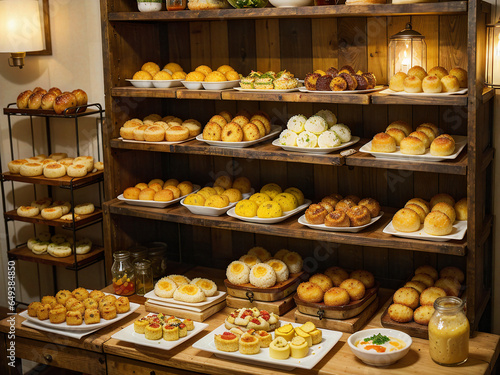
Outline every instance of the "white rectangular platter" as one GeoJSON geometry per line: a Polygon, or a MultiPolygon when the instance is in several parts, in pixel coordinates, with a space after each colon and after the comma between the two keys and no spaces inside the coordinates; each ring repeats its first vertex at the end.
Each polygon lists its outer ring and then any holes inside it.
{"type": "Polygon", "coordinates": [[[467,88],[454,92],[450,92],[432,93],[427,93],[423,92],[417,93],[408,93],[403,91],[401,92],[397,92],[390,89],[387,89],[379,92],[382,94],[397,95],[403,96],[418,97],[440,97],[450,95],[454,95],[465,94],[469,91],[468,90],[467,88]]]}
{"type": "Polygon", "coordinates": [[[270,133],[256,140],[251,141],[231,142],[217,141],[205,140],[203,137],[203,133],[198,135],[196,138],[199,141],[204,142],[212,146],[226,147],[231,148],[244,148],[264,141],[272,138],[281,132],[282,129],[281,126],[276,125],[272,125],[270,133]]]}
{"type": "Polygon", "coordinates": [[[258,92],[277,93],[286,93],[290,92],[299,91],[299,87],[294,88],[290,89],[247,89],[240,87],[234,87],[234,90],[245,92],[258,92]]]}
{"type": "Polygon", "coordinates": [[[299,223],[308,227],[312,229],[316,229],[325,231],[336,232],[347,232],[356,233],[373,224],[377,221],[383,216],[384,212],[381,211],[379,215],[371,219],[369,223],[365,225],[352,227],[329,227],[324,224],[311,224],[305,219],[305,215],[302,215],[298,220],[299,223]]]}
{"type": "Polygon", "coordinates": [[[383,230],[384,233],[389,234],[400,237],[406,238],[426,240],[438,242],[443,242],[451,240],[461,240],[464,238],[467,228],[467,221],[455,221],[452,231],[449,235],[441,236],[436,236],[425,233],[423,229],[423,224],[418,231],[406,233],[395,230],[391,221],[383,230]]]}
{"type": "Polygon", "coordinates": [[[287,211],[282,214],[282,216],[273,218],[259,218],[258,216],[250,217],[246,217],[235,214],[235,208],[231,208],[231,209],[227,211],[227,214],[232,217],[236,218],[243,221],[255,223],[268,224],[272,224],[280,222],[294,215],[307,208],[313,201],[306,199],[302,205],[293,210],[287,211]]]}
{"type": "Polygon", "coordinates": [[[220,302],[225,299],[227,293],[223,291],[219,291],[213,296],[207,297],[205,301],[193,303],[178,301],[173,298],[166,298],[157,296],[153,290],[143,296],[155,302],[154,303],[163,305],[169,307],[178,307],[184,309],[191,307],[196,308],[192,311],[202,311],[211,306],[220,302]]]}
{"type": "MultiPolygon", "coordinates": [[[[123,194],[121,194],[116,198],[119,200],[123,201],[128,204],[132,205],[148,207],[157,208],[164,208],[168,206],[176,203],[180,201],[186,197],[182,196],[171,201],[165,202],[146,200],[137,200],[124,198],[123,194]]],[[[194,193],[200,189],[200,185],[193,185],[193,189],[192,193],[194,193]]]]}
{"type": "MultiPolygon", "coordinates": [[[[233,361],[239,361],[256,365],[261,365],[288,370],[296,368],[311,369],[332,349],[342,336],[342,332],[321,329],[323,338],[321,343],[314,345],[309,349],[309,353],[306,357],[299,359],[290,357],[285,360],[277,360],[270,357],[268,348],[261,348],[259,353],[254,355],[246,355],[239,352],[223,352],[216,349],[214,341],[214,335],[223,333],[227,330],[223,324],[193,344],[192,346],[197,349],[210,352],[215,354],[215,356],[233,361]]],[[[296,323],[290,323],[295,327],[303,325],[296,323]]],[[[274,331],[272,334],[274,340],[274,331]]]]}
{"type": "Polygon", "coordinates": [[[455,141],[455,151],[453,154],[446,156],[435,156],[430,153],[430,148],[426,149],[425,154],[421,155],[413,155],[401,154],[399,145],[396,147],[396,151],[392,153],[376,152],[371,151],[372,147],[372,143],[371,141],[362,146],[359,150],[361,152],[368,153],[376,157],[376,158],[402,161],[417,162],[427,161],[428,162],[436,162],[446,160],[455,159],[460,153],[467,144],[467,137],[454,135],[453,137],[455,141]]]}
{"type": "MultiPolygon", "coordinates": [[[[150,340],[146,339],[144,334],[139,334],[134,331],[134,323],[124,328],[111,336],[112,338],[131,343],[138,345],[156,348],[166,350],[170,350],[175,347],[192,338],[199,333],[209,326],[209,324],[196,322],[194,320],[194,330],[188,331],[187,336],[175,341],[167,341],[162,338],[158,340],[150,340]]],[[[154,315],[153,313],[148,315],[154,315]]]]}
{"type": "Polygon", "coordinates": [[[274,146],[281,147],[284,151],[300,152],[305,153],[326,154],[334,151],[343,149],[349,146],[356,144],[361,138],[354,135],[349,142],[344,143],[337,147],[322,148],[318,147],[310,148],[306,147],[292,146],[288,146],[280,144],[279,138],[274,140],[272,143],[274,146]]]}

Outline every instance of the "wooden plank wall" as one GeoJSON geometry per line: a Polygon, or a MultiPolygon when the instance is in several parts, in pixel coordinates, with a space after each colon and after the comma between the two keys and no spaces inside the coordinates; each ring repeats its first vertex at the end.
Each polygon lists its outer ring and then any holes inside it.
{"type": "MultiPolygon", "coordinates": [[[[467,68],[467,16],[418,16],[251,20],[176,22],[158,24],[138,23],[115,23],[114,55],[119,64],[112,78],[118,87],[147,61],[154,61],[163,66],[171,60],[180,63],[186,72],[204,63],[214,69],[223,64],[229,64],[245,76],[252,70],[260,71],[287,69],[300,78],[314,70],[351,64],[356,70],[372,71],[382,84],[387,83],[388,37],[403,29],[406,23],[411,21],[415,29],[425,34],[428,48],[428,68],[439,64],[449,69],[455,66],[467,68]]],[[[466,177],[460,176],[378,169],[337,167],[215,157],[114,150],[122,170],[114,182],[119,191],[137,182],[159,177],[189,179],[202,185],[210,183],[222,172],[249,177],[256,189],[269,182],[278,182],[282,187],[296,186],[303,190],[307,198],[317,199],[334,192],[374,197],[384,205],[401,208],[407,200],[416,196],[428,199],[440,192],[450,193],[458,200],[466,195],[466,177]]],[[[464,266],[464,258],[397,250],[329,244],[222,230],[163,223],[158,223],[132,218],[114,219],[125,223],[124,240],[116,240],[124,247],[136,242],[163,240],[181,247],[182,260],[223,268],[255,245],[263,246],[274,252],[282,248],[298,251],[307,259],[311,272],[336,263],[349,268],[367,268],[380,279],[396,281],[391,286],[407,278],[413,268],[428,263],[440,267],[450,264],[464,266]],[[140,233],[132,228],[138,221],[149,229],[140,233]]],[[[416,126],[423,122],[432,122],[451,134],[467,134],[467,114],[465,108],[385,105],[367,106],[303,103],[259,102],[229,102],[225,101],[115,98],[112,133],[117,136],[119,127],[128,117],[142,117],[150,113],[171,114],[184,118],[195,118],[204,123],[213,115],[224,109],[234,113],[245,108],[251,112],[261,108],[269,113],[277,124],[285,124],[290,116],[300,113],[309,116],[321,109],[331,109],[337,116],[339,121],[349,125],[355,135],[370,137],[383,130],[392,121],[405,120],[416,126]]]]}

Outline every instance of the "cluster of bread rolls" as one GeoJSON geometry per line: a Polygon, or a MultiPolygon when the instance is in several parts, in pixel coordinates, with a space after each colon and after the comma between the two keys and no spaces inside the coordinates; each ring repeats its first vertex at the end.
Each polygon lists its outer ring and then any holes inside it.
{"type": "Polygon", "coordinates": [[[179,142],[197,136],[201,131],[201,126],[200,122],[194,119],[188,119],[184,121],[177,117],[171,115],[163,117],[157,114],[150,114],[142,120],[135,118],[129,120],[124,123],[120,129],[120,135],[123,139],[140,141],[155,142],[167,141],[170,142],[179,142]]]}
{"type": "Polygon", "coordinates": [[[67,175],[70,177],[83,177],[92,172],[102,171],[104,168],[103,162],[94,162],[93,156],[81,156],[74,158],[70,157],[65,153],[53,153],[49,155],[42,154],[24,159],[17,159],[9,162],[8,166],[10,173],[19,174],[23,176],[32,177],[43,175],[47,178],[59,178],[67,175]]]}
{"type": "Polygon", "coordinates": [[[206,65],[200,65],[193,71],[189,73],[185,76],[185,81],[200,82],[220,82],[236,80],[240,79],[240,74],[233,69],[230,65],[223,65],[219,67],[215,70],[206,65]]]}
{"type": "Polygon", "coordinates": [[[328,306],[341,306],[346,305],[353,301],[361,300],[365,295],[367,290],[375,286],[375,280],[373,274],[365,270],[357,270],[349,273],[341,267],[333,266],[325,270],[324,273],[317,273],[310,277],[308,281],[300,284],[297,289],[297,294],[300,299],[305,302],[316,303],[323,303],[328,306]]]}
{"type": "Polygon", "coordinates": [[[141,66],[141,70],[137,71],[133,76],[132,80],[164,80],[181,79],[185,79],[186,75],[182,68],[178,63],[170,62],[164,66],[163,70],[160,70],[159,65],[153,62],[147,62],[141,66]]]}
{"type": "MultiPolygon", "coordinates": [[[[51,87],[48,91],[40,87],[37,87],[33,90],[27,90],[21,93],[17,98],[17,107],[20,109],[31,109],[54,110],[57,114],[61,114],[68,108],[84,106],[88,103],[88,98],[86,92],[80,89],[73,90],[72,92],[67,91],[63,92],[58,87],[51,87]]],[[[67,113],[73,113],[76,111],[85,111],[85,108],[75,108],[67,111],[67,113]]]]}
{"type": "Polygon", "coordinates": [[[361,199],[354,195],[350,195],[343,197],[339,194],[335,193],[325,197],[317,204],[313,204],[309,206],[305,213],[305,219],[311,224],[323,224],[329,227],[355,227],[368,224],[372,218],[380,215],[380,204],[374,198],[367,198],[361,199]]]}
{"type": "Polygon", "coordinates": [[[141,182],[132,187],[126,188],[123,193],[124,198],[136,200],[144,200],[162,202],[168,202],[189,194],[193,191],[193,184],[189,181],[180,182],[176,179],[168,179],[164,181],[158,178],[152,180],[148,183],[141,182]]]}
{"type": "Polygon", "coordinates": [[[88,253],[91,249],[92,245],[92,241],[87,238],[82,238],[76,241],[77,242],[73,245],[73,236],[66,236],[59,234],[52,235],[48,232],[43,232],[32,238],[27,241],[27,246],[34,254],[39,255],[48,254],[55,257],[65,257],[70,256],[73,252],[73,248],[74,247],[76,254],[81,255],[88,253]]]}
{"type": "Polygon", "coordinates": [[[391,319],[400,323],[406,323],[413,320],[417,323],[423,325],[428,325],[430,319],[434,312],[434,302],[438,297],[453,296],[458,296],[460,292],[461,286],[465,279],[464,273],[458,267],[445,267],[438,273],[436,269],[428,264],[417,268],[412,279],[401,288],[396,291],[393,297],[393,302],[388,309],[388,314],[391,319]]]}
{"type": "Polygon", "coordinates": [[[229,111],[223,111],[216,115],[212,116],[203,129],[203,139],[212,141],[235,142],[258,140],[271,132],[271,125],[270,116],[266,113],[262,111],[258,111],[252,115],[246,110],[242,110],[237,113],[234,118],[229,111]]]}
{"type": "Polygon", "coordinates": [[[373,73],[367,72],[355,71],[350,65],[346,65],[338,69],[331,67],[325,71],[317,70],[312,73],[308,73],[305,78],[304,83],[307,90],[316,91],[341,91],[364,90],[376,88],[376,78],[373,73]]]}
{"type": "Polygon", "coordinates": [[[449,73],[445,68],[439,66],[433,67],[428,73],[421,66],[415,66],[409,69],[407,74],[403,72],[398,72],[390,79],[389,88],[394,91],[398,92],[417,93],[423,92],[428,93],[455,92],[460,90],[460,88],[467,88],[467,71],[458,67],[451,69],[449,73]]]}
{"type": "Polygon", "coordinates": [[[187,196],[184,201],[184,204],[189,205],[201,206],[219,208],[227,207],[230,204],[237,202],[243,198],[242,194],[251,192],[251,184],[248,178],[244,177],[239,177],[234,180],[228,175],[222,175],[216,179],[212,187],[207,186],[198,191],[187,196]]]}
{"type": "MultiPolygon", "coordinates": [[[[40,215],[43,219],[50,220],[55,220],[59,219],[66,220],[73,220],[72,207],[70,202],[66,201],[53,201],[51,197],[46,197],[31,202],[30,205],[19,206],[17,210],[17,214],[22,217],[32,217],[40,215]]],[[[93,213],[95,209],[94,205],[91,203],[83,203],[75,206],[73,210],[75,215],[75,219],[78,220],[80,215],[85,215],[93,213]]]]}
{"type": "Polygon", "coordinates": [[[385,132],[379,133],[374,136],[371,143],[372,151],[389,153],[396,152],[398,146],[401,154],[414,155],[422,155],[426,153],[428,148],[431,155],[438,156],[447,156],[455,153],[455,141],[453,137],[447,134],[440,134],[438,127],[431,123],[423,123],[417,127],[415,131],[412,131],[412,127],[405,121],[395,121],[388,126],[385,132]]]}
{"type": "Polygon", "coordinates": [[[110,320],[116,318],[118,314],[127,313],[130,309],[130,303],[127,297],[119,297],[118,299],[113,295],[105,295],[102,291],[94,290],[89,292],[84,288],[80,287],[72,291],[66,290],[61,290],[54,296],[44,296],[40,302],[32,302],[28,307],[28,315],[43,320],[48,320],[54,324],[60,324],[66,322],[67,325],[78,326],[84,323],[88,325],[99,323],[101,319],[110,320]]]}
{"type": "Polygon", "coordinates": [[[422,223],[424,232],[431,235],[440,236],[447,235],[452,232],[453,224],[456,220],[461,221],[467,220],[467,198],[463,198],[457,202],[448,194],[442,193],[436,195],[428,202],[420,198],[414,198],[408,201],[403,209],[397,211],[392,220],[394,229],[401,232],[414,232],[420,230],[422,223]]]}

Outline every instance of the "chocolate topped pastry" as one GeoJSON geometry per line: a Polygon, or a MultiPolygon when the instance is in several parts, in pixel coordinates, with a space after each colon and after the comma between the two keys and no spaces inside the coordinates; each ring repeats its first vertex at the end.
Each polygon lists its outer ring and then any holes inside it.
{"type": "Polygon", "coordinates": [[[352,75],[356,74],[356,73],[352,66],[348,65],[345,65],[340,68],[338,73],[348,73],[352,75]]]}
{"type": "Polygon", "coordinates": [[[330,86],[330,82],[332,81],[332,77],[328,75],[325,75],[318,78],[316,84],[316,90],[319,91],[331,91],[330,86]]]}
{"type": "Polygon", "coordinates": [[[334,78],[333,78],[331,82],[330,83],[330,87],[332,91],[344,91],[348,88],[347,83],[344,78],[338,76],[334,78]]]}
{"type": "Polygon", "coordinates": [[[364,77],[361,75],[357,74],[353,76],[357,82],[357,90],[366,90],[368,86],[368,80],[364,77]]]}
{"type": "Polygon", "coordinates": [[[305,78],[305,79],[304,83],[307,90],[314,91],[316,90],[316,84],[319,77],[320,79],[321,75],[318,73],[308,73],[305,78]]]}
{"type": "Polygon", "coordinates": [[[338,71],[335,67],[331,67],[327,69],[326,74],[332,76],[330,77],[334,78],[338,75],[338,71]]]}
{"type": "Polygon", "coordinates": [[[353,91],[351,90],[356,90],[357,86],[357,82],[353,75],[346,73],[339,73],[339,76],[343,78],[347,82],[348,90],[353,91]]]}
{"type": "Polygon", "coordinates": [[[374,74],[369,72],[365,73],[363,73],[363,77],[365,77],[366,78],[368,82],[368,86],[367,89],[371,89],[375,88],[376,84],[376,78],[374,74]]]}

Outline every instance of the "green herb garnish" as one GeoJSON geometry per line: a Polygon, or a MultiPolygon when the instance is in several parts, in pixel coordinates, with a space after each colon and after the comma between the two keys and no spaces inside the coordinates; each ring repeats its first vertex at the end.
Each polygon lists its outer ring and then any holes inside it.
{"type": "Polygon", "coordinates": [[[364,339],[364,342],[372,341],[374,345],[381,345],[389,341],[390,341],[389,337],[383,335],[379,333],[380,334],[374,335],[372,336],[364,339]]]}

